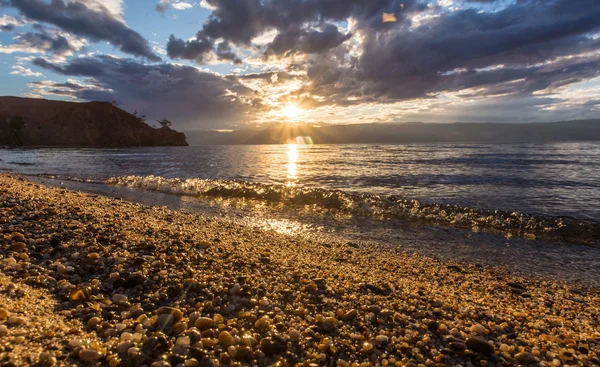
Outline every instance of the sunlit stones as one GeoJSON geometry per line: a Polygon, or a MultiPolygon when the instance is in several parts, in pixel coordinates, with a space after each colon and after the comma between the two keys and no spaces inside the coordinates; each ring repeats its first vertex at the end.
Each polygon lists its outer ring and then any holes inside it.
{"type": "Polygon", "coordinates": [[[294,120],[298,118],[302,115],[304,111],[297,106],[293,105],[289,104],[291,105],[287,105],[282,108],[282,115],[287,118],[291,120],[294,120]]]}
{"type": "Polygon", "coordinates": [[[288,149],[287,151],[288,161],[286,165],[287,171],[287,186],[295,186],[297,179],[297,173],[298,149],[297,144],[292,143],[287,145],[288,149]]]}

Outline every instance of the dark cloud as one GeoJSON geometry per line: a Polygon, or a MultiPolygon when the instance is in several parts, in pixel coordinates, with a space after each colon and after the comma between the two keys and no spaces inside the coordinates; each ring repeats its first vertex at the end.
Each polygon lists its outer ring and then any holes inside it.
{"type": "Polygon", "coordinates": [[[365,32],[359,29],[364,37],[360,55],[353,57],[337,49],[313,56],[307,64],[307,86],[293,93],[297,95],[310,93],[329,97],[324,103],[343,105],[371,102],[384,103],[426,97],[440,92],[477,87],[486,89],[477,93],[492,95],[507,93],[528,94],[595,77],[599,66],[598,60],[572,58],[576,54],[598,51],[600,40],[590,37],[590,33],[600,31],[600,2],[587,0],[527,1],[523,0],[491,14],[471,9],[440,13],[438,17],[415,29],[411,28],[411,22],[404,22],[389,30],[365,32]],[[519,80],[523,80],[513,84],[499,85],[519,80]],[[465,71],[452,72],[458,69],[465,71]]]}
{"type": "Polygon", "coordinates": [[[66,31],[76,35],[86,37],[94,41],[107,41],[125,53],[146,58],[153,61],[161,60],[152,50],[147,41],[138,33],[131,29],[120,20],[116,19],[106,8],[100,10],[90,8],[82,1],[75,1],[66,3],[62,0],[53,0],[49,3],[41,0],[10,0],[6,3],[20,11],[22,15],[33,20],[52,24],[66,31]]]}
{"type": "Polygon", "coordinates": [[[305,85],[287,96],[293,98],[303,97],[308,105],[336,104],[385,103],[418,98],[427,98],[441,92],[458,90],[462,88],[482,88],[479,94],[496,95],[519,93],[523,95],[595,77],[596,60],[557,60],[562,57],[599,50],[600,39],[591,37],[591,33],[600,31],[600,3],[596,0],[523,0],[504,4],[493,12],[483,12],[468,6],[451,11],[429,1],[359,0],[206,0],[214,9],[194,41],[184,41],[172,36],[168,44],[169,56],[197,61],[202,65],[215,50],[215,40],[222,40],[233,45],[251,47],[253,39],[270,30],[277,30],[277,35],[264,49],[266,56],[287,57],[300,52],[307,55],[305,85]],[[334,23],[353,19],[353,30],[362,37],[358,53],[349,53],[352,35],[341,33],[334,23]],[[415,25],[413,18],[426,10],[434,17],[415,25]],[[397,22],[382,23],[383,12],[395,14],[397,22]],[[327,96],[326,101],[315,101],[309,95],[327,96]],[[554,60],[556,68],[552,70],[542,66],[554,60]],[[452,72],[459,69],[467,72],[452,72]]]}
{"type": "Polygon", "coordinates": [[[50,34],[43,29],[38,27],[39,32],[25,32],[18,35],[16,44],[33,49],[38,49],[48,51],[58,55],[64,54],[75,49],[69,44],[69,42],[64,36],[58,35],[55,36],[50,34]]]}
{"type": "Polygon", "coordinates": [[[228,42],[221,42],[215,47],[215,43],[210,39],[206,37],[202,37],[195,40],[187,41],[178,39],[171,35],[167,46],[167,52],[168,56],[174,59],[182,59],[193,60],[200,64],[204,64],[208,62],[212,56],[220,60],[227,60],[232,62],[235,64],[240,64],[241,60],[232,52],[231,47],[228,42]]]}
{"type": "Polygon", "coordinates": [[[294,29],[290,29],[278,34],[272,42],[267,47],[266,55],[288,55],[292,53],[299,52],[310,54],[323,52],[338,46],[350,38],[353,35],[350,33],[344,34],[340,32],[336,26],[331,24],[326,24],[321,31],[316,30],[294,29]]]}
{"type": "Polygon", "coordinates": [[[0,31],[6,32],[10,32],[14,30],[16,27],[16,25],[14,24],[7,24],[5,25],[1,25],[0,27],[0,31]]]}
{"type": "Polygon", "coordinates": [[[201,71],[193,67],[162,63],[150,65],[141,63],[131,59],[122,59],[104,55],[99,56],[74,58],[65,64],[56,64],[40,58],[34,60],[32,64],[66,76],[82,78],[87,86],[75,84],[57,84],[49,87],[59,90],[79,99],[88,100],[118,101],[120,106],[130,111],[136,110],[148,116],[149,122],[165,116],[175,122],[177,127],[185,129],[218,128],[226,124],[231,125],[242,122],[251,117],[251,107],[260,108],[260,102],[255,99],[252,91],[240,84],[235,77],[226,78],[217,74],[201,71]]]}
{"type": "MultiPolygon", "coordinates": [[[[298,51],[308,53],[322,52],[338,45],[348,39],[352,35],[343,35],[332,25],[327,23],[346,21],[347,17],[353,17],[363,27],[375,30],[386,30],[396,26],[381,23],[382,12],[396,13],[400,23],[406,21],[406,15],[425,10],[428,6],[413,0],[400,1],[394,0],[298,0],[294,1],[284,0],[205,0],[214,9],[209,18],[197,35],[197,41],[204,45],[207,41],[224,40],[236,46],[251,46],[252,39],[270,30],[277,30],[279,34],[274,43],[266,46],[272,54],[282,54],[289,51],[298,51]],[[314,27],[324,26],[323,31],[315,31],[314,27]]],[[[207,51],[196,46],[192,41],[187,50],[188,58],[202,62],[207,51]],[[188,57],[195,51],[195,57],[188,57]]],[[[185,41],[172,37],[168,44],[180,44],[185,41]]],[[[173,58],[184,58],[177,54],[173,54],[173,58]]]]}
{"type": "Polygon", "coordinates": [[[159,2],[156,6],[156,11],[164,15],[169,9],[170,8],[170,4],[169,0],[159,0],[159,2]]]}

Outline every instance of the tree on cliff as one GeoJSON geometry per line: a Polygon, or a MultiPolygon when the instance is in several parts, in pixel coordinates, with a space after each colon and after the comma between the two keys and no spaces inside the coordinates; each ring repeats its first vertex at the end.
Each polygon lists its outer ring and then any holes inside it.
{"type": "Polygon", "coordinates": [[[157,121],[162,127],[170,127],[172,126],[172,122],[169,120],[165,118],[162,119],[157,121]]]}

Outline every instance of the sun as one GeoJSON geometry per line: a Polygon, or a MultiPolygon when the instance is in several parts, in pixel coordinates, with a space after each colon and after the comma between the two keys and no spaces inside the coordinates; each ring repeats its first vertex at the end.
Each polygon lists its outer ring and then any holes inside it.
{"type": "Polygon", "coordinates": [[[295,105],[288,105],[284,107],[283,107],[281,111],[283,116],[284,116],[290,119],[296,119],[304,112],[302,109],[295,105]]]}

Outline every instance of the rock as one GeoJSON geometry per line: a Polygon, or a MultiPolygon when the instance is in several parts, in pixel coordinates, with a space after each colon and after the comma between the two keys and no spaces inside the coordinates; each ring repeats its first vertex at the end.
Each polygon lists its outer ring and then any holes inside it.
{"type": "Polygon", "coordinates": [[[180,321],[183,317],[183,313],[179,309],[171,307],[164,306],[159,308],[156,311],[158,315],[163,315],[168,314],[172,316],[175,322],[176,322],[180,321]]]}
{"type": "Polygon", "coordinates": [[[11,245],[11,250],[15,251],[16,252],[21,252],[25,250],[26,248],[26,244],[22,242],[16,242],[11,245]]]}
{"type": "Polygon", "coordinates": [[[515,359],[524,364],[533,364],[538,362],[538,360],[532,353],[526,352],[522,352],[515,355],[515,359]]]}
{"type": "Polygon", "coordinates": [[[437,331],[439,327],[439,323],[433,320],[432,320],[428,322],[427,325],[428,330],[432,331],[433,332],[437,331]]]}
{"type": "Polygon", "coordinates": [[[493,346],[485,338],[478,336],[474,336],[468,339],[467,339],[466,343],[467,347],[471,350],[485,355],[489,355],[493,354],[495,350],[493,346]]]}
{"type": "Polygon", "coordinates": [[[460,353],[464,352],[467,348],[467,345],[461,342],[451,342],[449,345],[450,349],[456,352],[460,353]]]}
{"type": "Polygon", "coordinates": [[[254,327],[255,325],[255,329],[260,330],[264,330],[268,328],[270,324],[270,321],[268,317],[264,316],[263,316],[255,322],[254,327]]]}
{"type": "Polygon", "coordinates": [[[262,339],[260,344],[261,350],[266,354],[264,355],[270,356],[275,354],[279,354],[285,352],[288,348],[284,345],[283,345],[269,337],[267,337],[262,339]]]}
{"type": "Polygon", "coordinates": [[[98,317],[93,317],[89,319],[87,323],[88,327],[93,328],[97,327],[95,326],[101,323],[101,319],[98,317]]]}
{"type": "Polygon", "coordinates": [[[8,335],[9,333],[9,331],[6,325],[0,325],[0,337],[4,337],[8,335]]]}
{"type": "Polygon", "coordinates": [[[482,334],[480,335],[487,334],[489,331],[484,326],[477,324],[470,327],[470,332],[473,333],[482,334]]]}
{"type": "Polygon", "coordinates": [[[25,323],[27,321],[22,317],[21,317],[14,315],[10,315],[12,316],[9,316],[6,322],[9,325],[20,325],[25,323]]]}
{"type": "Polygon", "coordinates": [[[358,311],[356,309],[352,309],[341,316],[340,318],[342,321],[346,321],[346,322],[354,320],[358,315],[358,311]]]}
{"type": "Polygon", "coordinates": [[[142,274],[138,272],[130,274],[126,279],[125,286],[127,288],[131,288],[142,284],[146,281],[146,277],[142,274]]]}
{"type": "Polygon", "coordinates": [[[94,362],[100,360],[102,357],[102,353],[94,349],[84,349],[79,352],[79,359],[84,362],[94,362]]]}
{"type": "Polygon", "coordinates": [[[251,362],[254,358],[254,354],[251,348],[245,346],[237,349],[234,356],[234,359],[247,362],[251,362]]]}
{"type": "Polygon", "coordinates": [[[165,314],[160,314],[156,320],[156,324],[160,326],[158,327],[164,327],[172,325],[174,323],[174,319],[173,315],[167,313],[165,314]]]}
{"type": "Polygon", "coordinates": [[[300,338],[300,332],[294,329],[293,329],[289,331],[288,335],[290,339],[295,340],[299,340],[300,338]]]}
{"type": "Polygon", "coordinates": [[[219,334],[218,338],[219,342],[222,346],[226,348],[230,346],[235,345],[235,338],[227,331],[223,331],[219,334]]]}
{"type": "Polygon", "coordinates": [[[115,303],[119,304],[123,304],[128,303],[128,298],[126,295],[120,294],[114,294],[112,297],[112,301],[115,303]]]}
{"type": "Polygon", "coordinates": [[[185,348],[189,347],[191,343],[191,341],[190,337],[186,336],[182,336],[184,337],[180,337],[177,339],[175,344],[178,346],[185,348]]]}
{"type": "Polygon", "coordinates": [[[135,345],[130,341],[125,341],[120,343],[119,343],[116,348],[116,350],[119,355],[123,355],[127,354],[129,349],[133,347],[135,345]]]}
{"type": "Polygon", "coordinates": [[[56,357],[51,353],[49,352],[43,352],[39,354],[38,362],[39,364],[44,367],[51,367],[55,365],[56,365],[57,361],[56,357]]]}
{"type": "Polygon", "coordinates": [[[214,323],[213,319],[206,317],[199,317],[195,322],[194,324],[198,329],[203,330],[214,327],[214,323]]]}

